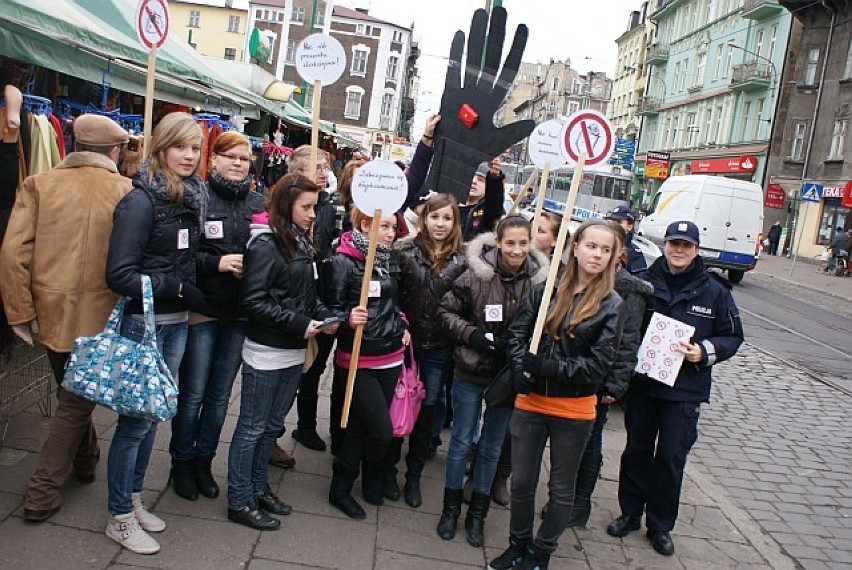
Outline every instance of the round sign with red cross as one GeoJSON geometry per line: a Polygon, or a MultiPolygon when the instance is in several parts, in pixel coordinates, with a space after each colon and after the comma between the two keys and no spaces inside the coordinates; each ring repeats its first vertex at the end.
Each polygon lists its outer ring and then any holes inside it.
{"type": "Polygon", "coordinates": [[[585,165],[590,166],[607,163],[614,149],[615,143],[614,131],[610,122],[602,113],[586,109],[571,115],[565,123],[562,138],[565,148],[565,155],[571,165],[576,165],[582,153],[586,155],[585,165]]]}
{"type": "Polygon", "coordinates": [[[159,48],[164,44],[168,34],[170,21],[168,8],[166,0],[140,0],[137,5],[135,21],[137,34],[143,46],[148,50],[159,48]]]}

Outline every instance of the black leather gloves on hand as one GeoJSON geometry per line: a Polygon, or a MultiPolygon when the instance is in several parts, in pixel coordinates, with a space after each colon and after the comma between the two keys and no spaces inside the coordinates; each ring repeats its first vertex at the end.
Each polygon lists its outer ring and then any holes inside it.
{"type": "Polygon", "coordinates": [[[180,295],[186,305],[192,310],[199,310],[205,306],[205,294],[197,287],[193,284],[185,281],[182,284],[180,295]]]}
{"type": "Polygon", "coordinates": [[[440,108],[441,121],[437,126],[434,137],[435,152],[425,187],[440,192],[452,194],[463,204],[467,199],[472,179],[479,163],[500,155],[507,148],[528,136],[536,126],[533,120],[518,121],[499,128],[494,125],[493,118],[504,99],[518,72],[528,35],[527,27],[521,24],[516,29],[511,47],[500,71],[500,64],[506,32],[506,9],[496,6],[491,12],[490,26],[486,10],[478,9],[474,14],[467,39],[467,62],[462,62],[465,40],[464,31],[457,31],[451,45],[445,85],[440,108]],[[464,70],[464,84],[462,87],[462,70],[464,70]]]}
{"type": "Polygon", "coordinates": [[[497,348],[494,342],[486,337],[486,331],[478,328],[470,335],[469,344],[472,348],[484,354],[493,354],[496,352],[497,348]]]}
{"type": "Polygon", "coordinates": [[[519,394],[527,394],[531,391],[533,384],[532,378],[528,376],[521,370],[516,369],[513,374],[513,381],[515,389],[519,394]]]}
{"type": "Polygon", "coordinates": [[[537,377],[548,379],[557,379],[559,372],[559,364],[557,360],[536,355],[529,352],[526,352],[523,358],[523,370],[537,377]]]}

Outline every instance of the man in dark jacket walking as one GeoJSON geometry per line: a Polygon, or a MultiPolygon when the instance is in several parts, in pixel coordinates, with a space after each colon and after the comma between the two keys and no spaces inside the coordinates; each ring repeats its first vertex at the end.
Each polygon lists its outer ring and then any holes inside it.
{"type": "Polygon", "coordinates": [[[690,342],[680,342],[684,360],[674,385],[670,386],[640,374],[630,382],[625,420],[628,442],[621,458],[618,495],[622,514],[608,526],[607,533],[620,538],[640,528],[642,513],[646,514],[647,535],[654,549],[662,555],[674,554],[674,544],[670,535],[677,517],[682,480],[688,453],[696,440],[700,405],[710,398],[712,366],[734,356],[743,340],[743,331],[738,311],[726,282],[707,272],[699,255],[699,229],[693,222],[679,221],[669,225],[665,235],[664,256],[657,259],[649,269],[649,279],[655,290],[646,305],[644,328],[655,312],[696,327],[690,342]]]}
{"type": "Polygon", "coordinates": [[[625,244],[628,254],[627,270],[633,275],[637,275],[644,278],[647,270],[647,265],[642,251],[633,243],[635,216],[632,210],[627,206],[617,206],[605,216],[605,219],[617,222],[625,231],[627,235],[625,244]]]}

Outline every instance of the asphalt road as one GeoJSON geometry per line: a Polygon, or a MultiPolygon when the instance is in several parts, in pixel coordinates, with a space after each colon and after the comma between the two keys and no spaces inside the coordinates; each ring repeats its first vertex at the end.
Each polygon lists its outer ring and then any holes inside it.
{"type": "Polygon", "coordinates": [[[740,311],[747,341],[807,370],[823,381],[841,388],[852,396],[852,321],[849,317],[849,307],[842,301],[820,296],[811,290],[787,291],[768,287],[747,277],[740,285],[734,288],[733,293],[740,311]]]}

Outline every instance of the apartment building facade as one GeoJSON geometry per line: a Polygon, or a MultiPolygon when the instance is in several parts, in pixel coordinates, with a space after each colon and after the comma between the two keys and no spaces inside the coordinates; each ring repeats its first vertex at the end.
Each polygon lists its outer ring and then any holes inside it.
{"type": "Polygon", "coordinates": [[[645,64],[645,55],[654,31],[648,19],[648,2],[643,2],[640,9],[630,13],[627,29],[616,41],[618,48],[617,63],[613,78],[612,94],[608,116],[613,125],[617,137],[634,140],[638,137],[641,119],[637,112],[639,102],[643,96],[647,80],[647,68],[645,64]]]}
{"type": "Polygon", "coordinates": [[[245,50],[249,0],[170,0],[169,7],[172,33],[177,33],[200,54],[209,57],[237,61],[243,61],[245,50]]]}

